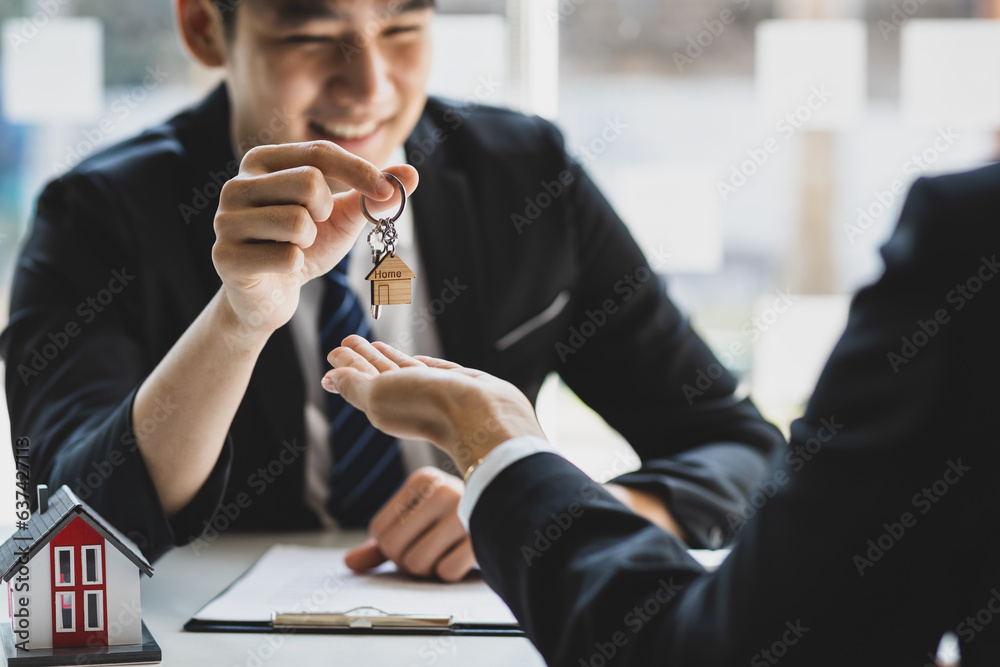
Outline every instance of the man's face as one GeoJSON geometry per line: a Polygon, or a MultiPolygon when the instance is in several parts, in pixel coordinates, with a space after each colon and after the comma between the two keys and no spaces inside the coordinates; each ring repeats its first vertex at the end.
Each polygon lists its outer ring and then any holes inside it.
{"type": "Polygon", "coordinates": [[[434,9],[432,0],[250,0],[239,5],[229,49],[229,86],[233,107],[233,132],[239,157],[254,144],[329,140],[377,165],[384,166],[392,151],[406,140],[419,118],[426,100],[425,86],[428,76],[431,51],[430,24],[434,9]]]}

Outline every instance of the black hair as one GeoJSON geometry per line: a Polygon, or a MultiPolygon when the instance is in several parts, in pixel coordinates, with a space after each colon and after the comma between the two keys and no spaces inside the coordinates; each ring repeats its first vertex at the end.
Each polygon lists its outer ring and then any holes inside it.
{"type": "MultiPolygon", "coordinates": [[[[212,0],[223,20],[226,35],[227,39],[232,39],[235,23],[236,9],[247,0],[212,0]]],[[[436,7],[436,0],[427,0],[427,5],[431,7],[436,7]]]]}

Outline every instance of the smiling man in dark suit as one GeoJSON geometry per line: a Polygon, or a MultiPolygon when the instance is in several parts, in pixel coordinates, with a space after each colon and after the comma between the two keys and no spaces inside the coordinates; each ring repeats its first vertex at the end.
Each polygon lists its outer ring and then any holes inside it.
{"type": "Polygon", "coordinates": [[[378,336],[413,352],[445,356],[501,375],[534,399],[546,374],[554,371],[631,443],[643,461],[641,469],[604,486],[629,507],[700,547],[718,547],[733,535],[727,518],[764,471],[766,456],[782,442],[672,304],[635,242],[585,173],[566,153],[560,134],[550,123],[506,110],[428,99],[424,89],[429,71],[432,0],[249,0],[229,6],[221,0],[176,0],[182,40],[201,63],[225,69],[225,82],[194,108],[90,159],[46,187],[16,271],[9,326],[2,339],[13,433],[32,438],[33,480],[70,486],[155,558],[171,547],[226,528],[272,530],[330,525],[369,527],[371,539],[348,556],[349,566],[366,569],[389,557],[411,573],[458,580],[475,564],[470,541],[455,511],[463,493],[460,480],[427,463],[443,464],[424,443],[398,441],[374,429],[361,413],[319,389],[327,352],[350,333],[378,336]],[[399,253],[417,275],[413,306],[386,307],[376,322],[366,313],[363,278],[369,268],[358,194],[366,195],[374,212],[395,210],[398,200],[382,169],[398,177],[414,198],[399,222],[399,253]],[[684,390],[710,369],[714,379],[695,396],[684,390]],[[96,297],[101,310],[85,322],[78,308],[96,297]],[[116,271],[130,278],[115,294],[107,290],[116,271]],[[525,199],[538,201],[544,192],[547,204],[525,212],[525,199]]]}

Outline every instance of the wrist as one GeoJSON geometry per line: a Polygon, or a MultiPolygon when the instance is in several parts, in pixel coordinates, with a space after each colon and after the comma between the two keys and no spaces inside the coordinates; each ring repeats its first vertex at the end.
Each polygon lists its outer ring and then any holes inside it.
{"type": "Polygon", "coordinates": [[[255,326],[244,321],[234,307],[229,299],[224,285],[215,296],[210,304],[213,325],[213,329],[218,332],[234,351],[242,351],[256,354],[260,352],[273,333],[273,329],[262,323],[255,326]]]}
{"type": "Polygon", "coordinates": [[[683,540],[687,540],[683,531],[671,514],[665,502],[658,496],[649,492],[613,483],[607,483],[603,486],[610,494],[634,513],[643,517],[652,523],[659,526],[683,540]]]}

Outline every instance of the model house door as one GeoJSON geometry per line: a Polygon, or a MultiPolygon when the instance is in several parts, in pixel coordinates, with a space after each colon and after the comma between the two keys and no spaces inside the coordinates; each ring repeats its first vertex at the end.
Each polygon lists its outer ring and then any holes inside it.
{"type": "Polygon", "coordinates": [[[53,606],[53,647],[79,647],[107,645],[107,630],[106,570],[105,565],[104,538],[81,518],[77,517],[52,540],[49,544],[52,576],[53,606]]]}
{"type": "Polygon", "coordinates": [[[390,304],[389,286],[385,284],[380,284],[378,287],[378,303],[386,305],[390,304]]]}

